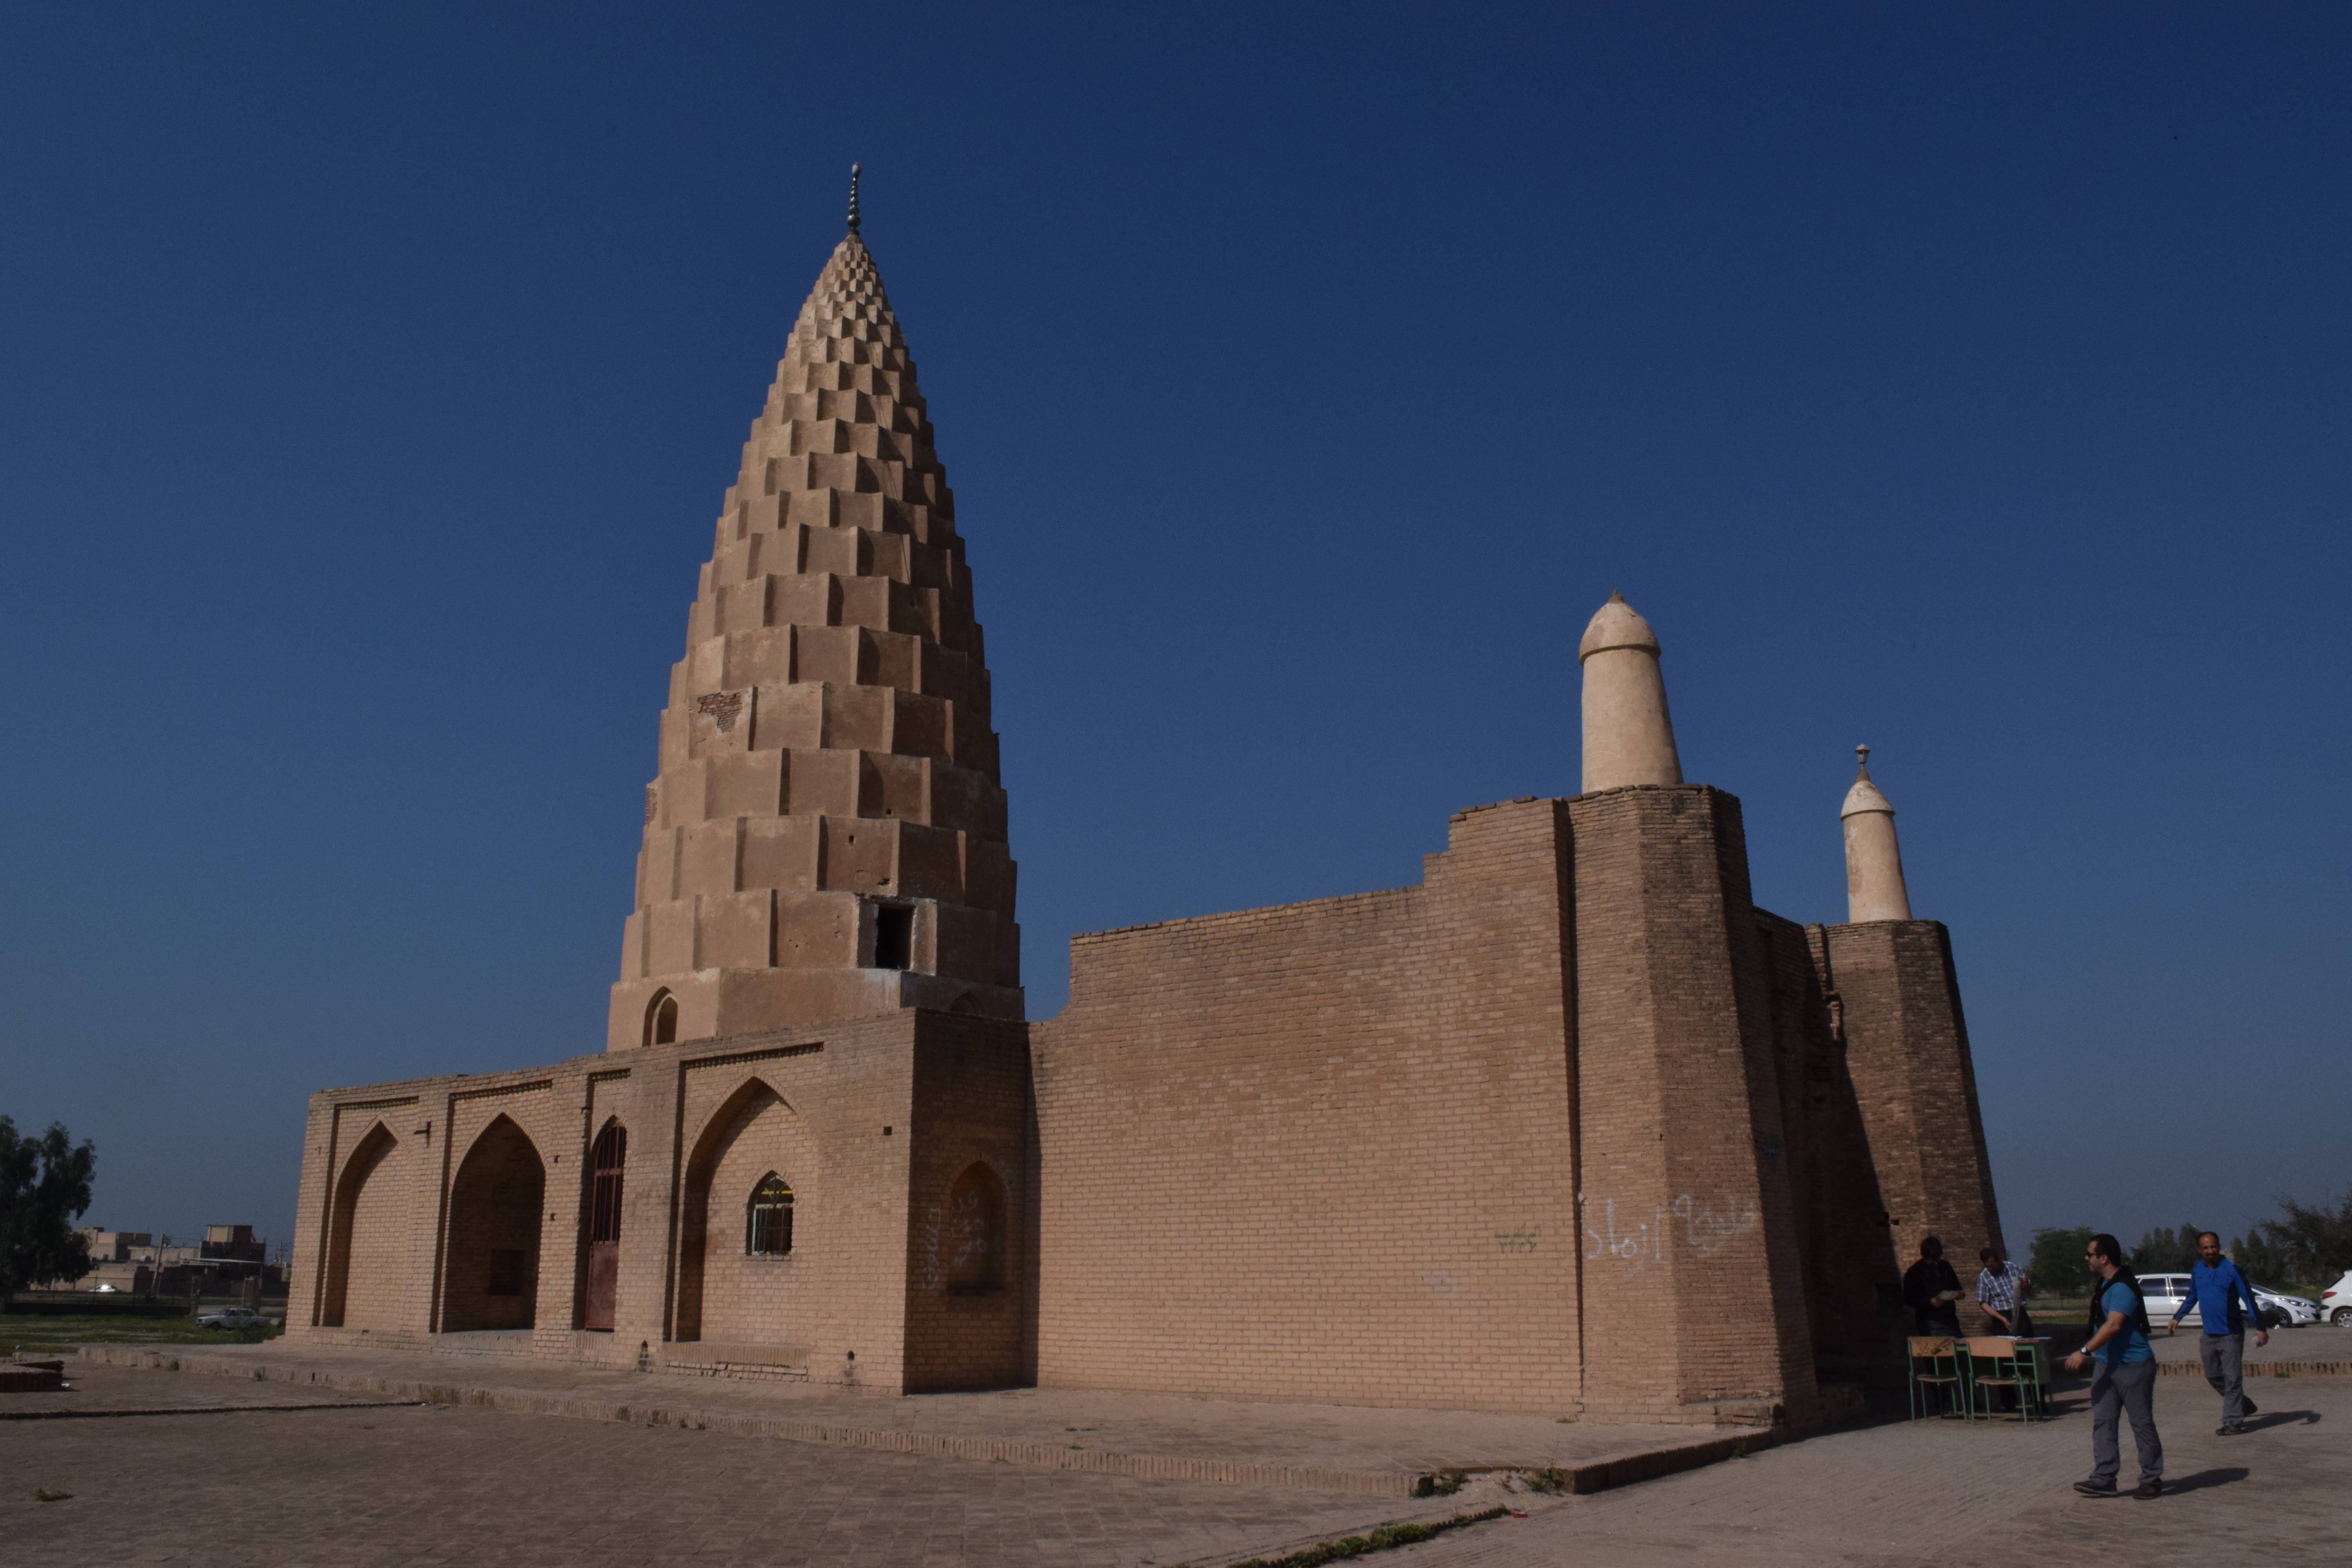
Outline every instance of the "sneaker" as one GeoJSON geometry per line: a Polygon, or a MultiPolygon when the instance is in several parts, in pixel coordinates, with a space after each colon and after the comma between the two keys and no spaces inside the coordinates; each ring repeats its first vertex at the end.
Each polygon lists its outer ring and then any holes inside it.
{"type": "Polygon", "coordinates": [[[2250,1416],[2257,1413],[2257,1406],[2252,1398],[2242,1397],[2242,1415],[2250,1416]]]}
{"type": "Polygon", "coordinates": [[[2247,1435],[2248,1429],[2242,1426],[2236,1426],[2225,1425],[2217,1429],[2216,1435],[2222,1436],[2247,1435]]]}
{"type": "Polygon", "coordinates": [[[2137,1487],[2132,1495],[2138,1500],[2151,1500],[2161,1496],[2162,1489],[2160,1481],[2147,1481],[2137,1487]]]}
{"type": "Polygon", "coordinates": [[[2084,1496],[2101,1498],[2113,1498],[2119,1494],[2113,1484],[2103,1484],[2088,1480],[2075,1482],[2074,1489],[2084,1496]]]}

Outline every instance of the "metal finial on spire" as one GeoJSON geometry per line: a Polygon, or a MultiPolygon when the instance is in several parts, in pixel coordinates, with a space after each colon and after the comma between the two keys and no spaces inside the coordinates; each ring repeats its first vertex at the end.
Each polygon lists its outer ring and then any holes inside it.
{"type": "Polygon", "coordinates": [[[1867,777],[1867,759],[1872,748],[1865,744],[1854,747],[1857,757],[1860,776],[1867,777]]]}
{"type": "Polygon", "coordinates": [[[860,228],[858,190],[861,164],[853,162],[847,215],[847,229],[854,234],[860,228]]]}

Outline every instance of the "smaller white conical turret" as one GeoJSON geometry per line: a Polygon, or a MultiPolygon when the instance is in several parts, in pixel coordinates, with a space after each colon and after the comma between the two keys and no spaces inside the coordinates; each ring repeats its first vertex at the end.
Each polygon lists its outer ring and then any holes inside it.
{"type": "Polygon", "coordinates": [[[1849,922],[1912,920],[1894,819],[1895,808],[1872,780],[1866,766],[1869,746],[1857,746],[1858,776],[1842,805],[1849,894],[1849,922]]]}
{"type": "Polygon", "coordinates": [[[1589,793],[1633,784],[1680,784],[1683,781],[1660,666],[1660,646],[1649,624],[1615,592],[1591,620],[1578,647],[1582,672],[1582,792],[1589,793]]]}

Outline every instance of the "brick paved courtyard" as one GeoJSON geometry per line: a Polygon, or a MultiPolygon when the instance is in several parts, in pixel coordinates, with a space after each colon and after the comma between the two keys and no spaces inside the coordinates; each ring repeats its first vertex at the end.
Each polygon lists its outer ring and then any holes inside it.
{"type": "MultiPolygon", "coordinates": [[[[440,1405],[0,1422],[0,1523],[10,1561],[215,1563],[572,1563],[1213,1564],[1449,1506],[1301,1490],[1054,1471],[720,1434],[440,1405]],[[74,1493],[67,1501],[35,1502],[34,1487],[74,1493]],[[577,1522],[550,1532],[548,1516],[577,1522]]],[[[2076,1500],[2066,1487],[2087,1468],[2087,1422],[2077,1393],[2051,1426],[1902,1424],[1842,1432],[1655,1482],[1562,1501],[1370,1561],[1416,1564],[1679,1563],[1700,1560],[1874,1564],[2086,1554],[2112,1530],[2115,1562],[2201,1563],[2220,1540],[2238,1562],[2343,1563],[2352,1526],[2352,1378],[2262,1380],[2256,1436],[2213,1437],[2218,1402],[2195,1380],[2166,1378],[2157,1394],[2178,1494],[2155,1503],[2076,1500]]],[[[142,1407],[223,1400],[225,1380],[79,1367],[91,1402],[142,1407]]],[[[296,1404],[295,1391],[256,1385],[238,1396],[296,1404]]]]}

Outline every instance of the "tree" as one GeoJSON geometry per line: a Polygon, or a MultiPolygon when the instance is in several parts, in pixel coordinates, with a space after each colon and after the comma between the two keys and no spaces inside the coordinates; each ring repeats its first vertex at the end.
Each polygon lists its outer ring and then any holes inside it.
{"type": "Polygon", "coordinates": [[[2090,1289],[2090,1278],[2084,1258],[2094,1232],[2088,1227],[2038,1229],[2034,1234],[2026,1271],[2037,1293],[2046,1296],[2088,1296],[2090,1289]]]}
{"type": "Polygon", "coordinates": [[[20,1135],[11,1119],[0,1114],[0,1306],[13,1291],[52,1279],[77,1280],[90,1271],[89,1243],[71,1226],[89,1207],[94,1161],[93,1146],[86,1140],[76,1147],[62,1123],[54,1123],[39,1137],[20,1135]]]}
{"type": "Polygon", "coordinates": [[[2176,1232],[2161,1226],[2155,1227],[2146,1234],[2131,1253],[2130,1265],[2136,1273],[2172,1273],[2188,1271],[2198,1259],[2197,1243],[2200,1232],[2197,1226],[2184,1225],[2176,1232]]]}
{"type": "Polygon", "coordinates": [[[2276,1283],[2327,1284],[2352,1267],[2352,1189],[2346,1190],[2331,1210],[2325,1202],[2309,1207],[2290,1197],[2281,1197],[2282,1218],[2258,1223],[2247,1236],[2232,1244],[2232,1255],[2250,1279],[2276,1283]]]}

